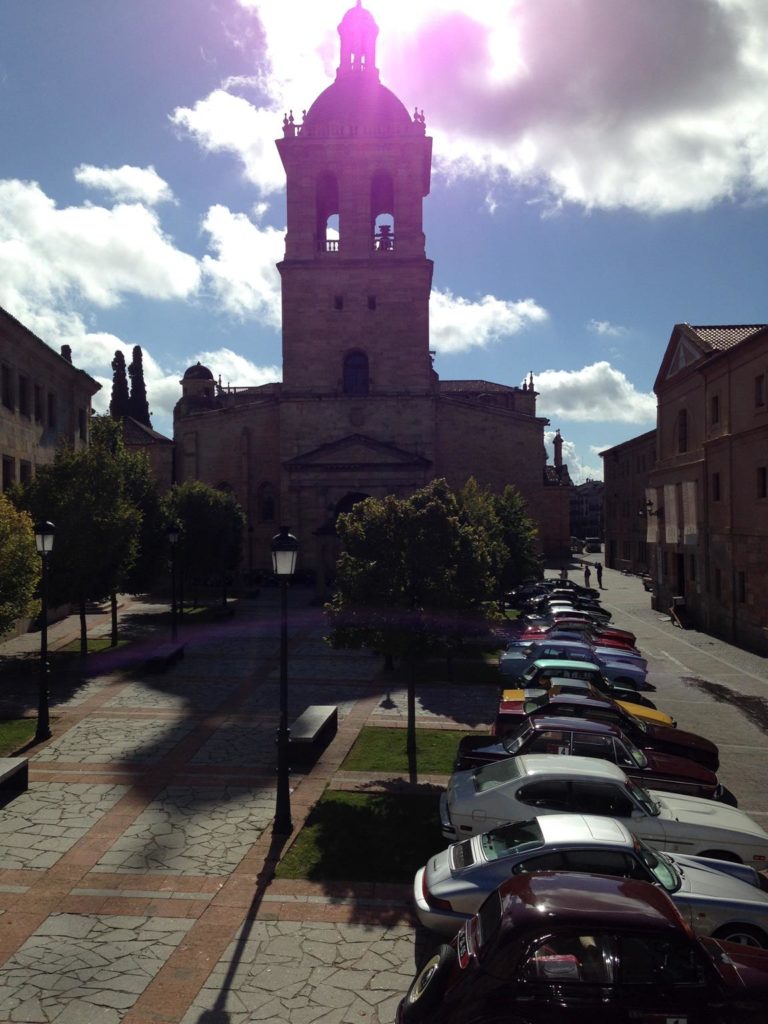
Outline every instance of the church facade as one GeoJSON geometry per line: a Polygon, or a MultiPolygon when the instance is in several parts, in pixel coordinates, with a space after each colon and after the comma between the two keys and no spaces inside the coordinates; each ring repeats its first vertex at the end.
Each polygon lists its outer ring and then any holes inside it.
{"type": "Polygon", "coordinates": [[[531,375],[520,388],[480,380],[440,381],[429,346],[429,303],[433,264],[427,255],[421,208],[430,189],[431,145],[422,111],[411,116],[397,97],[380,83],[375,57],[377,25],[359,2],[340,23],[341,58],[335,81],[314,102],[299,124],[287,116],[277,146],[285,169],[287,189],[286,255],[278,266],[282,287],[282,382],[255,387],[222,386],[204,365],[189,367],[182,381],[182,396],[174,411],[177,480],[196,479],[233,490],[245,511],[248,524],[246,562],[251,570],[268,567],[271,536],[286,523],[301,541],[302,566],[324,579],[332,575],[339,550],[335,518],[365,496],[408,495],[434,478],[444,477],[456,489],[471,476],[495,491],[511,483],[519,489],[539,527],[543,554],[554,558],[568,553],[570,479],[557,442],[553,466],[547,463],[543,432],[549,421],[536,413],[537,392],[531,375]]]}

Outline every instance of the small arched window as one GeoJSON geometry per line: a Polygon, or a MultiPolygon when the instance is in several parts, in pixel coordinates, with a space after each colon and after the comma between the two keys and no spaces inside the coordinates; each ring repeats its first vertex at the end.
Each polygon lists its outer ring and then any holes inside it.
{"type": "Polygon", "coordinates": [[[343,390],[345,394],[360,396],[369,394],[369,366],[367,354],[360,350],[353,350],[345,355],[343,367],[343,390]]]}

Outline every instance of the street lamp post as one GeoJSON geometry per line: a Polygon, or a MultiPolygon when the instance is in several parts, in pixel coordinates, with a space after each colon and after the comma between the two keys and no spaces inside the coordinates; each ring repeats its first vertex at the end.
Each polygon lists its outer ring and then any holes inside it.
{"type": "Polygon", "coordinates": [[[274,831],[278,834],[289,835],[293,827],[291,818],[289,776],[289,760],[288,755],[289,733],[287,721],[288,708],[287,673],[287,594],[288,584],[295,570],[298,548],[298,540],[289,531],[288,526],[282,526],[279,534],[272,537],[272,551],[273,569],[278,579],[281,595],[280,674],[280,709],[277,742],[278,751],[276,808],[274,824],[274,831]]]}
{"type": "Polygon", "coordinates": [[[49,718],[47,629],[48,603],[48,563],[50,554],[53,548],[55,529],[52,523],[45,521],[35,525],[35,537],[36,547],[41,559],[42,568],[41,583],[41,632],[39,678],[38,713],[35,740],[39,742],[51,737],[49,718]]]}
{"type": "Polygon", "coordinates": [[[171,553],[171,637],[174,642],[177,640],[177,610],[176,569],[176,554],[179,537],[179,531],[178,527],[174,525],[170,525],[167,529],[167,537],[170,545],[171,553]]]}

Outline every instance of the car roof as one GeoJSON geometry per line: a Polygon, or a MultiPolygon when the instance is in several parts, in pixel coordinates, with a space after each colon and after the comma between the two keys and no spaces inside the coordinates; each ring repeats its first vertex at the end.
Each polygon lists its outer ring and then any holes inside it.
{"type": "Polygon", "coordinates": [[[595,874],[543,872],[518,875],[505,881],[497,891],[501,901],[505,929],[562,926],[586,926],[597,931],[614,928],[663,932],[687,932],[678,911],[665,892],[648,882],[595,874]]]}
{"type": "Polygon", "coordinates": [[[552,754],[524,754],[516,757],[522,772],[529,777],[539,775],[571,777],[579,776],[611,781],[625,781],[626,777],[621,768],[611,762],[597,758],[552,754]]]}
{"type": "Polygon", "coordinates": [[[568,705],[605,708],[607,706],[613,707],[616,703],[610,698],[596,691],[584,695],[571,693],[564,693],[560,694],[549,690],[549,701],[541,706],[546,707],[547,703],[562,702],[568,705]]]}
{"type": "Polygon", "coordinates": [[[529,668],[538,667],[551,670],[560,669],[572,671],[575,669],[580,669],[595,671],[600,671],[594,662],[581,661],[576,659],[548,658],[543,658],[534,660],[529,668]]]}
{"type": "Polygon", "coordinates": [[[629,829],[619,820],[605,816],[568,813],[537,816],[536,820],[546,845],[594,843],[617,845],[634,848],[635,839],[629,829]]]}
{"type": "Polygon", "coordinates": [[[549,729],[560,729],[566,731],[572,731],[587,732],[597,734],[608,734],[614,736],[622,736],[622,731],[618,724],[587,719],[576,719],[572,717],[558,716],[554,715],[550,717],[543,715],[529,719],[529,724],[535,731],[543,731],[549,729]]]}

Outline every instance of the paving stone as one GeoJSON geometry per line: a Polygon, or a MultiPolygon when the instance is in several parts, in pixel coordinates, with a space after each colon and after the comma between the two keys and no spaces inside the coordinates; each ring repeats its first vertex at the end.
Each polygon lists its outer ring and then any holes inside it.
{"type": "Polygon", "coordinates": [[[130,719],[120,720],[92,717],[85,721],[79,722],[35,756],[34,762],[112,763],[117,762],[154,762],[166,755],[192,729],[192,724],[187,722],[178,723],[148,719],[134,720],[130,719]]]}

